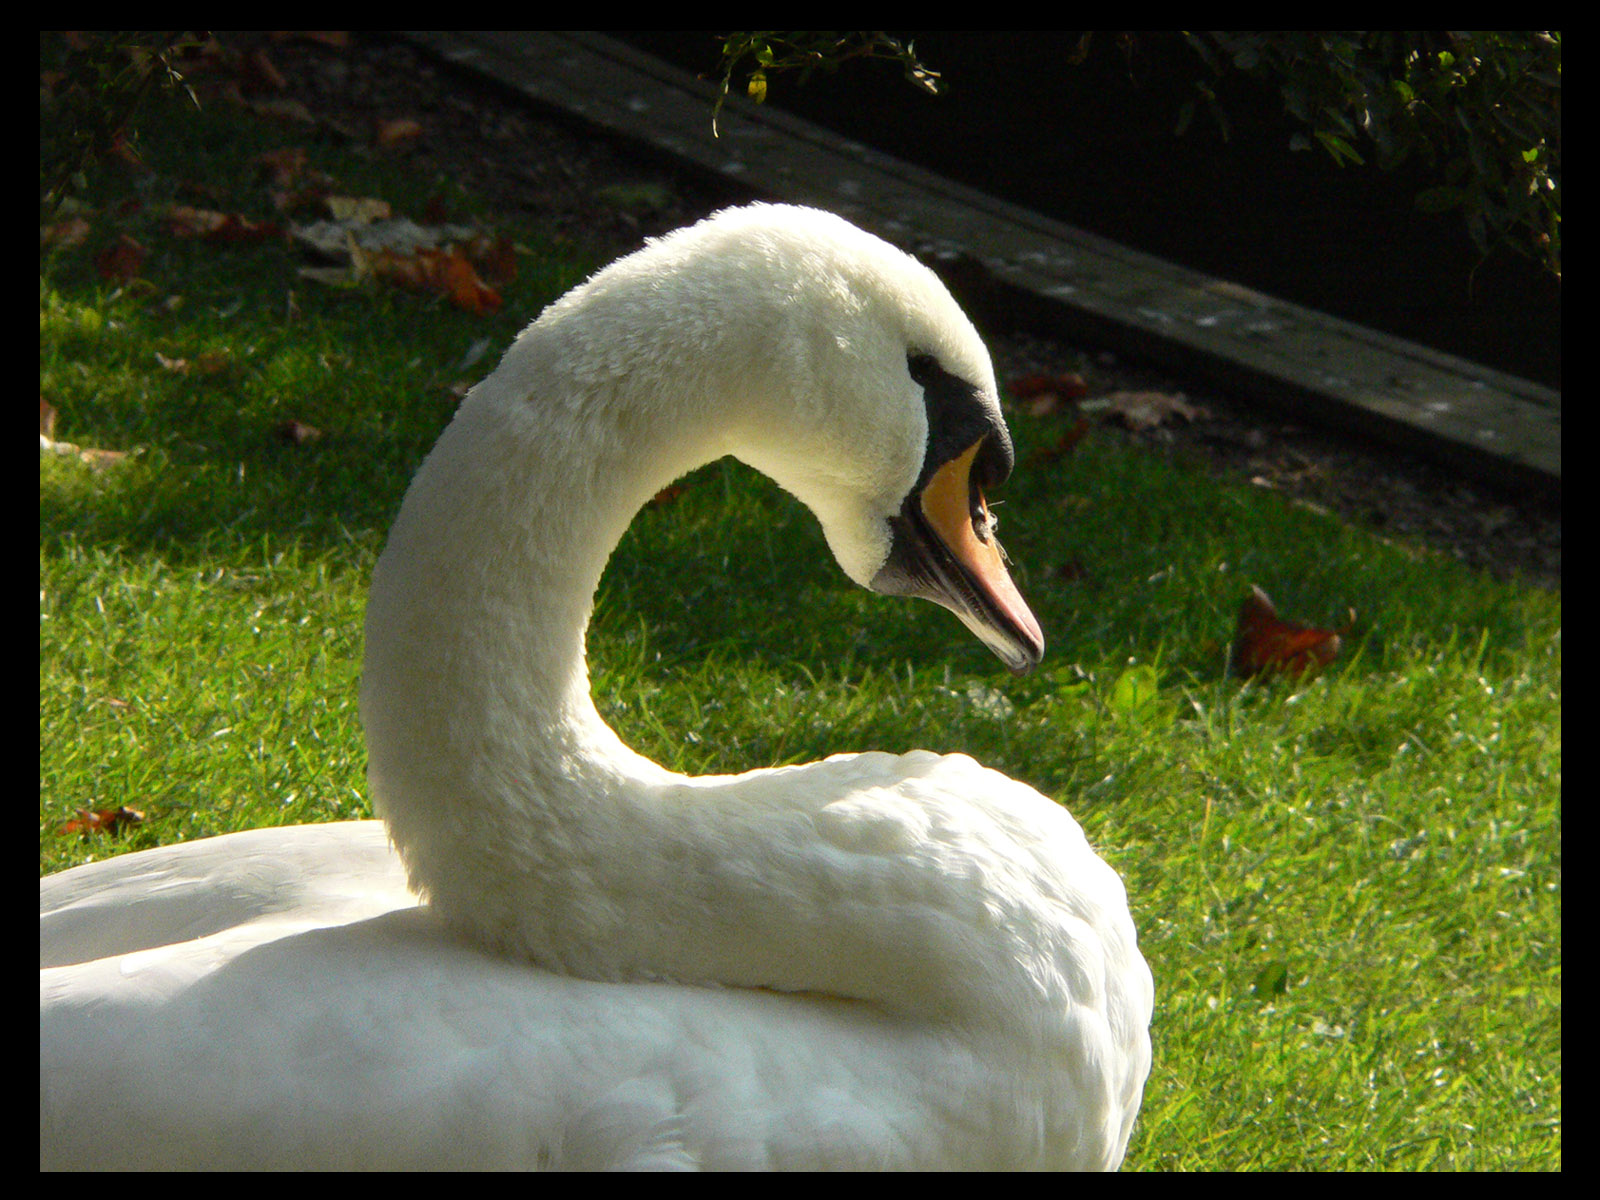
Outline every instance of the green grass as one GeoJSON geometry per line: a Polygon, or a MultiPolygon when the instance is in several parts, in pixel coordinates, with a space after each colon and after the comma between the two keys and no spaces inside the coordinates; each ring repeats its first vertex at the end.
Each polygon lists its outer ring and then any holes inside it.
{"type": "MultiPolygon", "coordinates": [[[[589,644],[601,709],[635,748],[682,771],[731,771],[864,748],[962,750],[1061,799],[1124,877],[1157,986],[1154,1069],[1127,1162],[1140,1168],[1515,1169],[1560,1167],[1560,596],[1486,579],[1441,558],[1094,438],[1067,459],[1022,470],[1002,495],[1005,539],[1051,645],[1042,669],[1014,680],[944,612],[855,590],[832,564],[813,520],[766,481],[734,463],[704,468],[677,500],[645,510],[607,571],[589,644]],[[1250,582],[1263,585],[1286,614],[1325,624],[1359,611],[1345,654],[1319,679],[1241,684],[1221,671],[1237,605],[1250,582]]],[[[62,412],[58,438],[136,454],[106,470],[40,456],[40,872],[234,828],[369,816],[356,697],[365,580],[412,471],[452,412],[446,387],[474,342],[492,339],[478,376],[543,305],[598,264],[532,228],[502,225],[527,249],[504,312],[485,320],[411,292],[333,290],[296,278],[297,254],[281,244],[225,248],[173,239],[135,215],[122,223],[151,249],[142,286],[114,289],[90,265],[116,225],[101,215],[88,245],[41,256],[40,392],[62,412]],[[76,809],[123,805],[144,809],[143,826],[87,839],[59,831],[76,809]],[[218,375],[175,375],[157,362],[227,350],[218,375]],[[291,447],[272,434],[289,417],[323,429],[320,441],[291,447]]],[[[306,138],[223,111],[146,125],[146,198],[201,169],[227,207],[266,216],[249,155],[306,138]]],[[[446,184],[315,144],[312,155],[353,193],[383,195],[414,214],[433,190],[471,210],[446,184]]],[[[1016,418],[1020,461],[1060,434],[1046,419],[1016,418]]],[[[132,180],[107,169],[90,192],[104,212],[128,195],[132,180]]]]}

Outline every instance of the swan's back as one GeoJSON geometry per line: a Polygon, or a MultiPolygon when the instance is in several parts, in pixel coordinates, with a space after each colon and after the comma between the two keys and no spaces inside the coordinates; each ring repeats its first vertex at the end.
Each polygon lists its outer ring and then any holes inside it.
{"type": "MultiPolygon", "coordinates": [[[[1112,1167],[1121,1158],[1148,1063],[1148,984],[1116,876],[1095,859],[1070,817],[1035,792],[963,759],[918,755],[915,771],[887,755],[773,771],[774,783],[801,788],[814,768],[880,776],[818,841],[832,853],[894,855],[911,816],[894,781],[916,777],[918,802],[938,808],[940,787],[957,788],[968,805],[975,771],[994,781],[997,826],[1042,804],[1059,814],[1048,852],[1064,871],[1085,863],[1084,873],[1052,901],[1076,945],[1076,1042],[1045,1058],[1018,1055],[1009,1040],[821,996],[655,983],[603,983],[552,974],[466,946],[405,892],[404,875],[377,822],[264,830],[127,856],[41,880],[41,953],[62,964],[41,972],[41,1166],[515,1168],[1112,1167]],[[111,1137],[96,1114],[126,1114],[111,1137]]],[[[878,919],[890,924],[915,915],[886,906],[878,919]]],[[[1031,857],[1026,829],[1011,852],[1031,857]]],[[[985,914],[965,914],[981,936],[985,914]]]]}

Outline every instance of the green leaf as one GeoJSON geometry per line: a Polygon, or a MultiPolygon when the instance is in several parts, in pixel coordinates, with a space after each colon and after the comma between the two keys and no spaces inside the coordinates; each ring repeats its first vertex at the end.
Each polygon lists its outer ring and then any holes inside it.
{"type": "Polygon", "coordinates": [[[1110,702],[1110,709],[1119,716],[1132,716],[1152,705],[1159,697],[1159,679],[1154,666],[1146,664],[1130,667],[1121,674],[1113,686],[1110,702]]]}
{"type": "Polygon", "coordinates": [[[1317,129],[1314,134],[1338,164],[1342,167],[1347,161],[1358,165],[1364,165],[1364,159],[1345,139],[1336,134],[1317,129]]]}

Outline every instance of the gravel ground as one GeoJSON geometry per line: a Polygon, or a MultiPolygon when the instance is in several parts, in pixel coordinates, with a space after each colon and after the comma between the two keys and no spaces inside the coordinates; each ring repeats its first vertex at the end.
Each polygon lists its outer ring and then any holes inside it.
{"type": "MultiPolygon", "coordinates": [[[[606,260],[631,250],[645,237],[677,227],[751,195],[637,147],[621,144],[563,116],[539,110],[497,86],[440,65],[402,41],[356,35],[343,49],[303,40],[228,39],[231,46],[260,46],[287,82],[283,94],[304,104],[329,136],[348,139],[361,152],[372,145],[377,122],[410,117],[423,129],[404,151],[417,171],[454,175],[496,210],[533,217],[606,260]]],[[[1126,390],[1182,395],[1208,415],[1202,420],[1168,422],[1137,432],[1096,422],[1092,437],[1128,437],[1156,452],[1198,463],[1218,477],[1240,478],[1392,536],[1423,544],[1501,576],[1517,575],[1559,589],[1561,570],[1560,501],[1524,499],[1495,492],[1412,456],[1361,440],[1294,425],[1217,390],[1095,349],[1030,334],[990,330],[990,344],[1001,381],[1029,374],[1079,374],[1093,397],[1126,390]]]]}

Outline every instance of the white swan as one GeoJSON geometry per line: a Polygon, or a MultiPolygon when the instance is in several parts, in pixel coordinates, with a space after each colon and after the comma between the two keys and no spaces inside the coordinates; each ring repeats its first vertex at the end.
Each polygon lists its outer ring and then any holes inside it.
{"type": "Polygon", "coordinates": [[[373,795],[400,858],[376,822],[256,831],[126,856],[41,880],[40,1162],[46,1166],[1115,1167],[1122,1159],[1148,1070],[1152,988],[1119,880],[1059,805],[964,756],[864,754],[734,776],[685,778],[632,753],[600,719],[590,699],[583,645],[594,592],[610,552],[640,504],[684,471],[729,453],[764,471],[812,507],[843,570],[859,584],[945,603],[1014,669],[1037,662],[1043,638],[1004,569],[980,489],[1006,476],[1012,456],[988,357],[971,325],[932,273],[888,244],[818,210],[759,205],[724,212],[617,262],[548,308],[467,399],[414,480],[373,578],[361,699],[373,795]]]}

